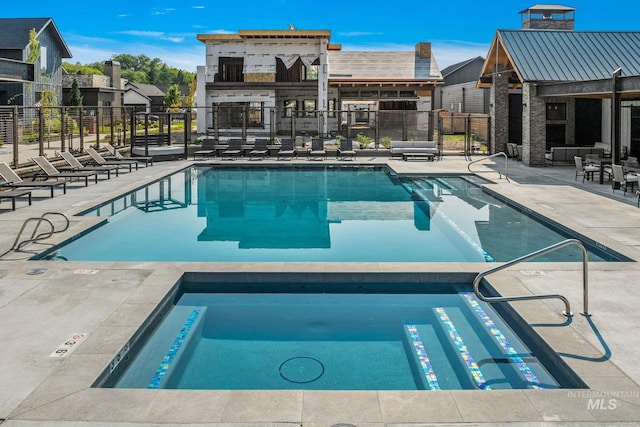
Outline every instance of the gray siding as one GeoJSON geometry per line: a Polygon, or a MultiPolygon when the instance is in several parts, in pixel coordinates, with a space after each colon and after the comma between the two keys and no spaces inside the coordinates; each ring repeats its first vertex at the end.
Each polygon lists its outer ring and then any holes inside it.
{"type": "Polygon", "coordinates": [[[471,113],[477,113],[484,114],[488,113],[488,107],[489,91],[486,89],[477,89],[474,81],[460,84],[448,86],[441,86],[436,89],[436,108],[447,110],[452,112],[471,113]]]}

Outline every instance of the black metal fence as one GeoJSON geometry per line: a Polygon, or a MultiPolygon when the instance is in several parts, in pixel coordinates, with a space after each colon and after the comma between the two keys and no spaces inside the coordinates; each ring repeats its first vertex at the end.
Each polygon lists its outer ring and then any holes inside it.
{"type": "Polygon", "coordinates": [[[42,155],[56,158],[56,153],[62,151],[83,152],[86,144],[99,147],[104,141],[116,146],[133,145],[184,144],[186,154],[188,144],[199,144],[198,136],[207,135],[222,141],[232,138],[240,138],[246,141],[258,137],[274,140],[278,136],[290,137],[306,143],[316,136],[326,140],[346,138],[359,142],[361,148],[389,148],[391,141],[437,140],[443,153],[468,154],[472,152],[488,151],[490,120],[487,115],[453,114],[434,111],[384,110],[340,110],[324,111],[255,106],[249,104],[240,108],[233,106],[219,106],[158,113],[141,113],[130,107],[34,107],[0,106],[0,160],[15,166],[28,163],[32,157],[42,155]]]}

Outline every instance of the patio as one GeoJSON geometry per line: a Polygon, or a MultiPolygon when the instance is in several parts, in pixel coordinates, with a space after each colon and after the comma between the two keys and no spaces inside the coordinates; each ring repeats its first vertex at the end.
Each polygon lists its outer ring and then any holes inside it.
{"type": "MultiPolygon", "coordinates": [[[[549,390],[418,392],[376,391],[239,391],[91,389],[91,385],[184,271],[251,272],[476,272],[486,269],[486,264],[462,263],[362,263],[346,265],[342,263],[119,263],[27,261],[11,254],[0,267],[0,294],[1,350],[0,418],[6,426],[112,425],[125,422],[141,426],[164,424],[183,425],[206,423],[213,425],[331,425],[341,423],[361,425],[464,423],[495,425],[503,423],[537,425],[612,425],[625,422],[631,425],[640,419],[640,368],[637,363],[640,337],[632,332],[640,322],[637,304],[640,300],[640,290],[636,285],[640,269],[637,263],[590,263],[590,319],[577,314],[569,322],[559,314],[560,304],[555,300],[512,303],[519,312],[592,388],[588,390],[549,390]],[[68,357],[50,357],[71,335],[80,332],[89,334],[68,357]]],[[[491,189],[631,258],[640,259],[640,209],[635,207],[636,198],[594,181],[575,181],[573,165],[533,168],[509,160],[509,183],[494,172],[505,172],[503,159],[475,164],[472,169],[493,182],[491,189]]],[[[96,223],[96,218],[78,218],[72,214],[194,163],[190,160],[161,163],[86,187],[71,186],[66,195],[36,200],[32,206],[0,214],[2,252],[10,247],[23,220],[50,211],[66,212],[72,219],[71,229],[60,240],[96,223]]],[[[491,277],[491,282],[504,294],[560,292],[568,297],[577,313],[582,302],[581,267],[572,263],[531,263],[523,270],[520,264],[491,277]]],[[[398,173],[468,173],[464,157],[447,156],[436,162],[390,160],[385,157],[360,158],[357,162],[386,163],[398,173]]]]}

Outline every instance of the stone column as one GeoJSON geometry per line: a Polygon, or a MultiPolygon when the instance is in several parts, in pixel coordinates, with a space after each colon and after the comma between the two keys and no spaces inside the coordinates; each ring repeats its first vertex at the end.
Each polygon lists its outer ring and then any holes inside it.
{"type": "Polygon", "coordinates": [[[523,113],[522,122],[522,138],[523,142],[522,147],[522,163],[528,166],[543,166],[545,162],[546,142],[546,101],[536,95],[536,85],[531,83],[524,83],[522,90],[523,113]]]}
{"type": "Polygon", "coordinates": [[[491,124],[491,140],[490,153],[494,153],[502,151],[506,151],[506,144],[508,141],[509,119],[509,99],[508,76],[508,72],[501,72],[498,67],[493,76],[493,81],[490,91],[490,115],[492,119],[491,124]]]}

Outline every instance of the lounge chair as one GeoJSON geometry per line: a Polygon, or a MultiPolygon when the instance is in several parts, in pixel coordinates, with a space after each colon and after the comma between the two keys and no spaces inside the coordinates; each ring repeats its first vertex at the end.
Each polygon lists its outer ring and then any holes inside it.
{"type": "Polygon", "coordinates": [[[600,170],[599,166],[591,165],[584,165],[581,157],[577,156],[574,156],[574,160],[576,169],[575,174],[575,179],[576,181],[578,176],[582,176],[583,184],[585,179],[590,177],[591,181],[593,178],[594,172],[598,172],[600,170]]]}
{"type": "Polygon", "coordinates": [[[195,161],[197,156],[206,157],[210,158],[214,156],[216,152],[216,148],[217,140],[211,137],[205,137],[202,141],[201,149],[194,152],[194,159],[195,161]]]}
{"type": "Polygon", "coordinates": [[[50,188],[51,197],[54,197],[54,189],[57,187],[61,187],[65,195],[66,193],[66,181],[49,181],[27,182],[23,181],[7,163],[1,162],[0,165],[0,176],[5,182],[0,183],[0,187],[8,187],[13,189],[24,188],[50,188]]]}
{"type": "Polygon", "coordinates": [[[86,150],[87,154],[91,157],[92,161],[99,165],[103,166],[108,165],[121,167],[119,166],[128,166],[130,172],[132,171],[132,167],[134,164],[137,171],[138,169],[138,162],[134,160],[124,160],[108,161],[101,156],[96,150],[91,147],[87,147],[86,150]]]}
{"type": "Polygon", "coordinates": [[[96,184],[98,181],[98,176],[97,172],[93,171],[59,171],[43,156],[37,156],[32,159],[40,168],[47,178],[56,178],[71,179],[75,178],[79,179],[83,178],[85,181],[85,186],[88,186],[89,178],[93,177],[96,184]]]}
{"type": "Polygon", "coordinates": [[[251,158],[255,158],[259,157],[261,158],[268,157],[268,149],[267,144],[268,140],[264,138],[257,138],[255,140],[253,149],[249,153],[251,158]]]}
{"type": "Polygon", "coordinates": [[[353,144],[352,140],[348,139],[344,139],[340,141],[340,146],[337,151],[337,159],[346,158],[344,157],[350,156],[352,160],[353,158],[354,160],[356,153],[354,149],[353,151],[353,144]]]}
{"type": "Polygon", "coordinates": [[[242,139],[230,139],[228,148],[221,153],[221,157],[224,159],[225,156],[230,157],[234,159],[238,159],[242,155],[243,151],[242,146],[242,139]]]}
{"type": "Polygon", "coordinates": [[[283,138],[281,141],[281,146],[277,154],[278,161],[282,157],[288,157],[292,159],[295,158],[297,154],[294,147],[294,141],[290,138],[283,138]]]}
{"type": "Polygon", "coordinates": [[[307,152],[307,159],[309,160],[315,157],[319,157],[322,159],[326,159],[326,151],[324,148],[324,143],[322,139],[318,139],[314,138],[311,143],[311,148],[307,152]]]}
{"type": "Polygon", "coordinates": [[[16,198],[27,196],[28,198],[28,204],[31,205],[32,203],[32,196],[30,190],[10,190],[8,191],[0,191],[0,201],[6,198],[10,198],[12,201],[12,210],[15,211],[16,207],[16,198]]]}
{"type": "Polygon", "coordinates": [[[85,166],[71,153],[67,151],[65,152],[60,152],[61,157],[66,161],[69,167],[60,168],[61,171],[69,170],[74,171],[83,171],[107,172],[107,179],[110,179],[112,171],[115,171],[116,176],[118,176],[118,167],[109,165],[99,166],[85,166]]]}
{"type": "Polygon", "coordinates": [[[115,147],[108,143],[102,142],[101,146],[105,147],[110,154],[109,156],[103,156],[104,159],[108,161],[129,161],[133,160],[139,162],[144,162],[146,167],[153,165],[153,156],[135,156],[127,158],[120,153],[115,147]]]}

